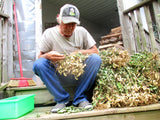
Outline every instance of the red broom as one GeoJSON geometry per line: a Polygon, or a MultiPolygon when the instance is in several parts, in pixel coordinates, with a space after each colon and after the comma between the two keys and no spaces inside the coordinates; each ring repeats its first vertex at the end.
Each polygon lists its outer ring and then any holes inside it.
{"type": "Polygon", "coordinates": [[[16,32],[17,40],[18,54],[19,60],[20,74],[21,77],[19,78],[11,78],[9,83],[8,86],[11,87],[23,87],[36,85],[34,81],[33,82],[32,78],[27,78],[23,77],[22,65],[21,58],[21,54],[20,50],[21,52],[20,48],[19,35],[18,28],[17,19],[16,10],[15,1],[14,3],[14,7],[13,5],[14,13],[15,24],[16,32]]]}

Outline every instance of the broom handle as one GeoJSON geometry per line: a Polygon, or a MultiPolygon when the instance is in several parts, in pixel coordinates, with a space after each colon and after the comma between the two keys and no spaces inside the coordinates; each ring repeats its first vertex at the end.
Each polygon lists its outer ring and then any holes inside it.
{"type": "Polygon", "coordinates": [[[16,11],[15,0],[14,2],[14,7],[13,5],[14,10],[14,14],[15,24],[16,32],[17,40],[18,54],[19,61],[20,73],[21,77],[23,77],[22,65],[21,58],[21,54],[20,50],[21,52],[20,48],[19,35],[18,29],[17,18],[16,11]]]}

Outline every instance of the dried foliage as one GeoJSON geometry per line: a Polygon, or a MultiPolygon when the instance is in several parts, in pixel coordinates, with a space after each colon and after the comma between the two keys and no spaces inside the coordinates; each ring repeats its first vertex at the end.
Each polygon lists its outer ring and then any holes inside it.
{"type": "Polygon", "coordinates": [[[55,63],[53,63],[57,66],[56,69],[61,75],[64,74],[62,75],[67,76],[69,74],[73,74],[76,80],[78,80],[78,77],[82,75],[84,73],[84,69],[86,65],[87,64],[84,64],[85,59],[88,58],[88,55],[84,55],[80,53],[78,53],[74,55],[65,55],[65,59],[63,60],[61,60],[55,63]]]}
{"type": "Polygon", "coordinates": [[[158,53],[154,53],[146,52],[135,54],[132,56],[129,55],[127,51],[124,51],[119,49],[113,48],[111,48],[104,51],[101,51],[100,54],[102,61],[101,67],[97,75],[97,83],[93,93],[93,104],[95,108],[100,109],[108,108],[113,107],[118,107],[135,106],[146,105],[159,102],[160,96],[159,98],[160,92],[160,66],[159,57],[158,53]]]}
{"type": "Polygon", "coordinates": [[[69,113],[75,113],[87,111],[90,111],[94,108],[87,109],[89,108],[86,108],[76,107],[72,105],[73,106],[70,106],[63,108],[57,111],[59,112],[56,113],[60,114],[69,113]]]}
{"type": "Polygon", "coordinates": [[[109,49],[106,51],[101,51],[100,54],[102,61],[103,59],[103,64],[101,65],[112,65],[113,68],[120,68],[121,66],[125,66],[125,65],[130,59],[130,57],[127,51],[123,51],[119,49],[115,48],[111,48],[113,49],[109,49]]]}

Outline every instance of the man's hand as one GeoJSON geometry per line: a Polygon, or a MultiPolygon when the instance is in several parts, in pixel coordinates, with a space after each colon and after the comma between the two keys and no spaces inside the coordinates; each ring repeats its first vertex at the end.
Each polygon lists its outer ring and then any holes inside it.
{"type": "Polygon", "coordinates": [[[65,56],[64,55],[59,53],[56,51],[51,51],[47,53],[44,53],[40,52],[39,58],[43,57],[47,59],[48,59],[53,62],[65,59],[65,56]]]}
{"type": "Polygon", "coordinates": [[[59,53],[55,51],[51,51],[47,53],[47,58],[52,61],[54,62],[60,60],[62,60],[66,57],[64,55],[59,53]]]}

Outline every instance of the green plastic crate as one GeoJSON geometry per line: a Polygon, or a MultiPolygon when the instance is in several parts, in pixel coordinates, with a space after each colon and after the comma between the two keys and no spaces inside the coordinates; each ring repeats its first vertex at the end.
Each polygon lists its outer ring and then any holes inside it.
{"type": "Polygon", "coordinates": [[[12,119],[20,117],[33,110],[34,108],[34,96],[36,95],[32,94],[30,95],[24,95],[16,96],[0,100],[0,119],[12,119]]]}

